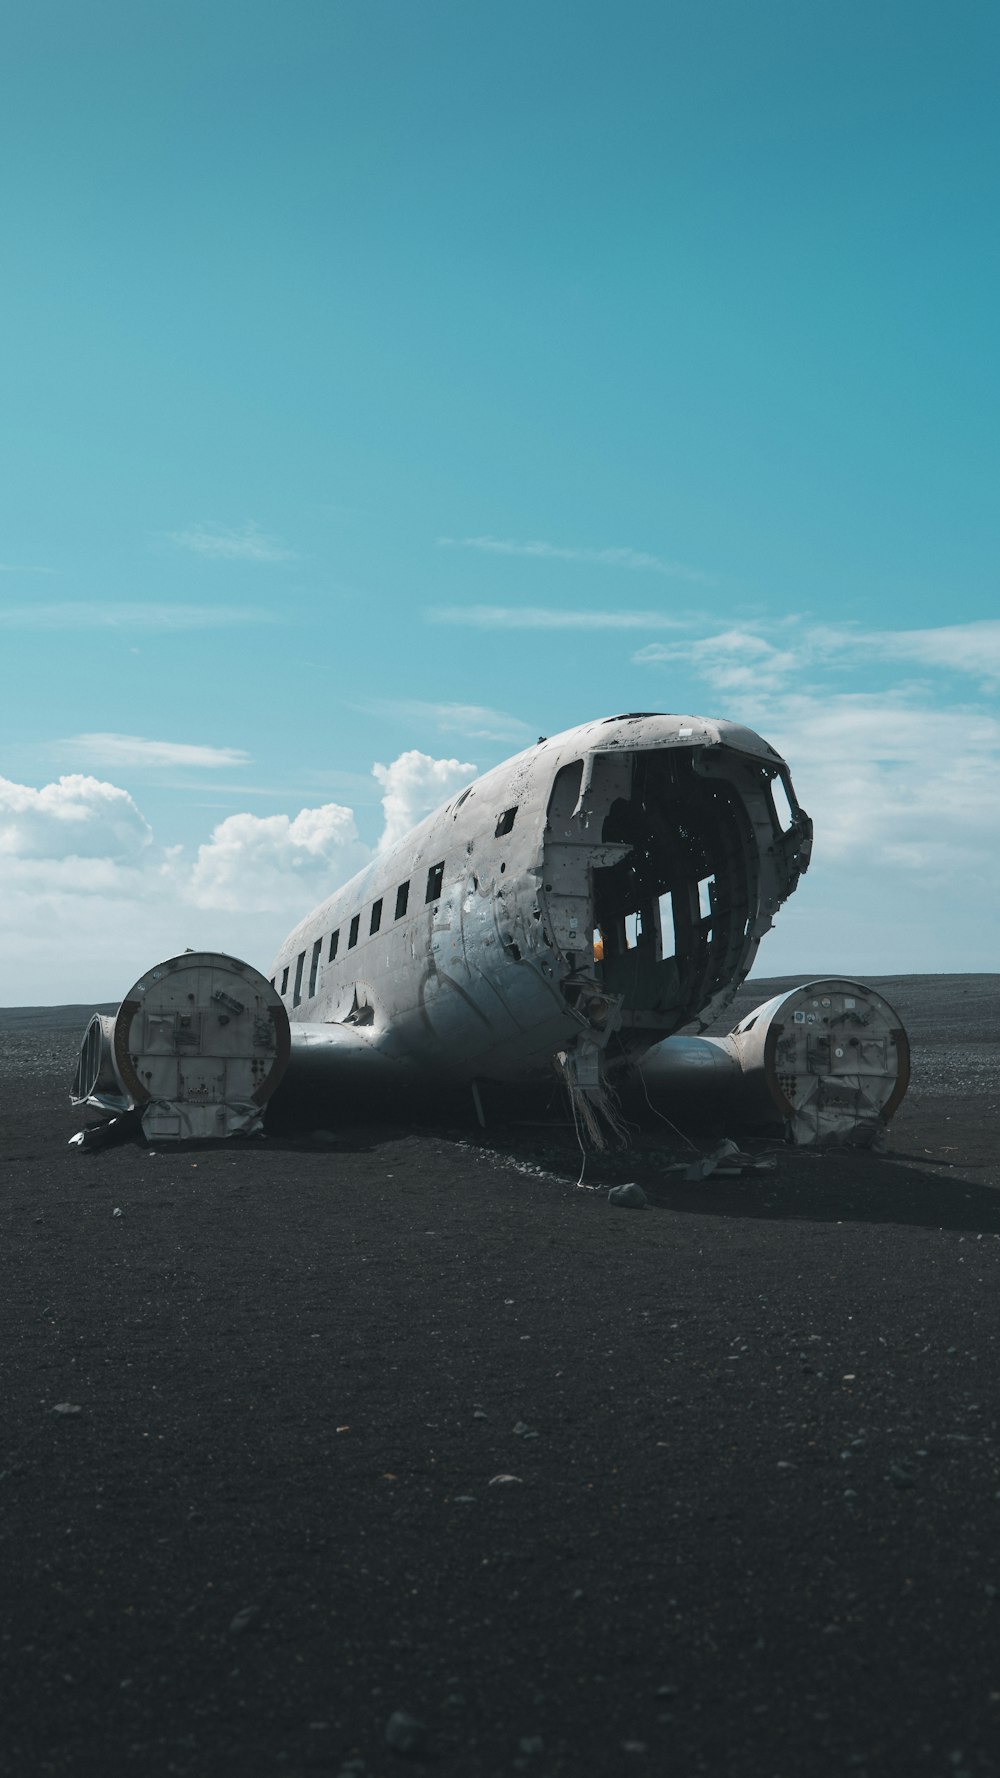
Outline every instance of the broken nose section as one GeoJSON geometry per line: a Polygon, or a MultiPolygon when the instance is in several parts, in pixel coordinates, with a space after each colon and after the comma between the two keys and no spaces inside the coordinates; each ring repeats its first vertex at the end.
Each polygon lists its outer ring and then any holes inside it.
{"type": "Polygon", "coordinates": [[[71,1097],[74,1105],[85,1105],[110,1117],[134,1114],[149,1141],[217,1138],[253,1134],[260,1130],[263,1109],[287,1068],[290,1045],[288,1015],[272,985],[248,964],[220,953],[189,952],[157,965],[133,986],[114,1016],[94,1015],[84,1035],[71,1097]]]}
{"type": "Polygon", "coordinates": [[[841,980],[823,980],[806,984],[761,1005],[724,1038],[673,1036],[648,1050],[637,1065],[643,1083],[654,1102],[676,1111],[728,1116],[738,1128],[781,1131],[797,1146],[844,1143],[868,1147],[884,1129],[904,1097],[909,1081],[909,1043],[899,1018],[885,1000],[868,986],[841,980]]]}

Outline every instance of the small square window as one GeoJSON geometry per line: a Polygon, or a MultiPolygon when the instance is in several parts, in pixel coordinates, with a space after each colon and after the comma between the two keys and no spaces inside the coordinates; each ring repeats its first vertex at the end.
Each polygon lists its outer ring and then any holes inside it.
{"type": "Polygon", "coordinates": [[[289,977],[289,972],[290,966],[285,966],[282,973],[280,994],[283,996],[287,993],[289,977]]]}
{"type": "Polygon", "coordinates": [[[373,902],[371,914],[370,927],[370,934],[375,934],[379,929],[381,922],[381,918],[383,902],[381,897],[373,902]]]}
{"type": "Polygon", "coordinates": [[[410,885],[408,880],[397,887],[395,911],[395,920],[403,917],[407,912],[409,889],[410,885]]]}
{"type": "Polygon", "coordinates": [[[352,948],[357,945],[359,931],[360,915],[354,915],[351,920],[349,931],[348,948],[352,948]]]}
{"type": "Polygon", "coordinates": [[[339,939],[339,928],[331,933],[328,956],[328,961],[333,961],[337,955],[339,939]]]}
{"type": "Polygon", "coordinates": [[[518,809],[518,804],[502,813],[497,822],[495,830],[495,837],[502,837],[511,832],[518,809]]]}
{"type": "Polygon", "coordinates": [[[428,872],[425,902],[430,903],[438,899],[441,894],[443,881],[444,861],[431,866],[428,872]]]}
{"type": "Polygon", "coordinates": [[[293,1006],[297,1006],[301,1003],[302,995],[302,986],[305,958],[305,950],[297,956],[293,998],[293,1006]]]}

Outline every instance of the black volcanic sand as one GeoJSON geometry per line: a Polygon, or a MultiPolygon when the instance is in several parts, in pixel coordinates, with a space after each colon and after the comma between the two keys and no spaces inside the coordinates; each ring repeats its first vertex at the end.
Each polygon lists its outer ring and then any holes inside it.
{"type": "MultiPolygon", "coordinates": [[[[356,1775],[603,1774],[925,1774],[946,1778],[1000,1771],[1000,1152],[1000,977],[909,978],[882,984],[914,1038],[914,1085],[889,1135],[890,1155],[781,1151],[775,1172],[678,1186],[664,1165],[684,1151],[662,1124],[641,1132],[630,1155],[587,1165],[587,1184],[637,1177],[651,1196],[644,1212],[611,1209],[603,1191],[574,1188],[580,1158],[565,1128],[335,1126],[330,1143],[271,1139],[220,1149],[68,1151],[67,1077],[82,1026],[0,1014],[3,1212],[2,1741],[10,1774],[356,1775]],[[385,1723],[398,1710],[422,1720],[426,1736],[409,1758],[386,1746],[385,1723]]],[[[754,1005],[772,986],[757,982],[740,999],[754,1005]]]]}

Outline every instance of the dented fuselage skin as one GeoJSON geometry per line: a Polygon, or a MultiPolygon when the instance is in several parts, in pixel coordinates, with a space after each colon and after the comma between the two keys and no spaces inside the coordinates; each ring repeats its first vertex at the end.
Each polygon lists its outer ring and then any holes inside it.
{"type": "Polygon", "coordinates": [[[610,1079],[652,1045],[684,1026],[702,1028],[722,1012],[751,967],[761,938],[808,864],[812,824],[798,806],[785,762],[758,734],[732,722],[693,717],[640,713],[590,722],[539,743],[477,779],[310,913],[287,938],[268,972],[291,1020],[293,1057],[329,1047],[383,1064],[392,1072],[455,1081],[526,1081],[551,1071],[555,1055],[587,1052],[610,1079]],[[783,788],[784,820],[772,790],[777,780],[783,788]]]}

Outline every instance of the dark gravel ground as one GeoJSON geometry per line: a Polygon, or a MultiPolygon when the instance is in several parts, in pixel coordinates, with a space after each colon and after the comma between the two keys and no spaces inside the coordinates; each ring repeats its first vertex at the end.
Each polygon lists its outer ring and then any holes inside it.
{"type": "Polygon", "coordinates": [[[332,1145],[276,1139],[216,1150],[70,1152],[66,1081],[81,1027],[0,1014],[3,1407],[0,1472],[4,1770],[14,1774],[181,1774],[189,1778],[405,1773],[451,1778],[493,1774],[931,1775],[1000,1774],[1000,1143],[1000,977],[908,978],[881,985],[912,1031],[915,1078],[883,1155],[782,1151],[775,1172],[676,1186],[663,1169],[677,1151],[664,1125],[640,1133],[631,1154],[588,1166],[587,1183],[636,1177],[650,1192],[645,1212],[612,1210],[603,1191],[577,1190],[573,1136],[561,1129],[338,1126],[332,1145]],[[427,1725],[415,1756],[390,1750],[384,1727],[397,1710],[427,1725]]]}

